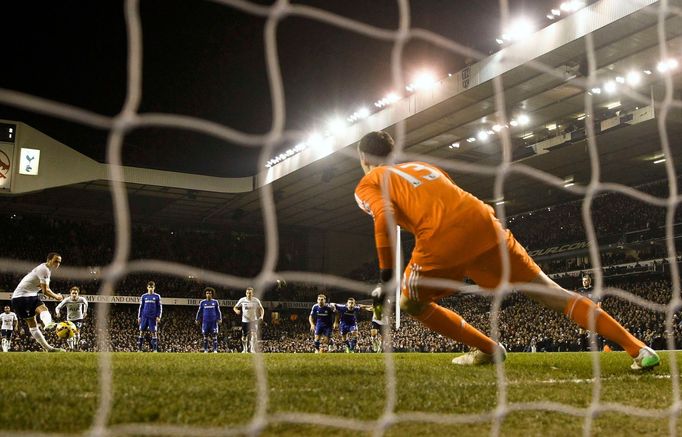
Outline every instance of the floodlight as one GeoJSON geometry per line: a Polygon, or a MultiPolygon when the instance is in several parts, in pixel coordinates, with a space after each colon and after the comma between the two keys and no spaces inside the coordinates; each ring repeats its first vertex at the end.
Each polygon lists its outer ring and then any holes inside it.
{"type": "Polygon", "coordinates": [[[322,145],[324,141],[324,139],[320,133],[316,132],[312,132],[308,137],[306,141],[306,142],[310,147],[314,148],[318,147],[322,145]]]}
{"type": "Polygon", "coordinates": [[[436,83],[435,77],[433,73],[429,71],[422,71],[416,75],[413,81],[410,85],[414,90],[427,89],[432,88],[436,83]]]}
{"type": "Polygon", "coordinates": [[[356,114],[359,119],[363,119],[368,117],[370,114],[369,108],[363,107],[359,109],[358,109],[356,113],[356,114]]]}
{"type": "Polygon", "coordinates": [[[626,78],[627,83],[631,86],[635,86],[639,84],[641,81],[641,75],[639,72],[635,71],[631,71],[627,73],[626,78]]]}
{"type": "Polygon", "coordinates": [[[659,72],[664,73],[676,69],[678,66],[678,62],[677,60],[673,58],[669,58],[658,63],[657,68],[659,72]]]}
{"type": "Polygon", "coordinates": [[[580,9],[585,6],[585,1],[572,0],[571,1],[567,1],[563,2],[560,6],[560,9],[566,12],[574,12],[580,9]]]}
{"type": "Polygon", "coordinates": [[[514,41],[522,40],[532,34],[536,29],[534,24],[529,20],[525,18],[519,18],[511,23],[509,27],[503,35],[503,39],[514,41]]]}
{"type": "Polygon", "coordinates": [[[341,119],[339,117],[335,117],[327,121],[327,128],[331,134],[336,135],[342,133],[346,127],[346,123],[341,119]]]}

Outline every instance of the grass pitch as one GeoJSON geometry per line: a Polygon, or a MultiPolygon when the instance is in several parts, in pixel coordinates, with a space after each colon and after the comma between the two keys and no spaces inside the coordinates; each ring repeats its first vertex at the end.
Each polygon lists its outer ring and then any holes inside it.
{"type": "MultiPolygon", "coordinates": [[[[108,424],[120,429],[128,424],[151,424],[157,435],[163,432],[162,425],[181,425],[191,427],[220,427],[235,429],[247,427],[258,408],[266,408],[268,416],[281,421],[265,423],[262,435],[302,435],[353,436],[371,433],[335,426],[335,421],[369,429],[382,415],[386,408],[384,355],[378,354],[267,354],[263,356],[267,374],[268,401],[258,399],[253,355],[240,354],[156,354],[114,353],[113,358],[113,404],[108,424]],[[328,423],[321,425],[290,423],[305,420],[313,415],[324,415],[328,423]]],[[[91,425],[98,406],[98,354],[90,353],[0,353],[0,432],[27,431],[71,434],[86,431],[91,425]]],[[[472,419],[473,415],[494,413],[498,403],[497,375],[494,367],[461,368],[449,364],[454,354],[394,354],[397,390],[395,412],[398,421],[386,429],[386,435],[478,435],[490,433],[493,425],[489,419],[470,423],[453,423],[456,417],[472,419]],[[436,414],[447,423],[429,421],[436,414]],[[412,413],[428,413],[426,419],[412,413]]],[[[579,413],[591,405],[594,386],[591,355],[586,353],[510,354],[504,366],[508,406],[539,402],[559,403],[579,413]]],[[[639,373],[629,370],[631,359],[623,352],[600,354],[602,367],[601,402],[662,412],[674,403],[668,353],[662,353],[662,365],[651,372],[639,373]]],[[[562,412],[535,409],[508,412],[501,424],[501,435],[581,435],[586,418],[562,412]]],[[[611,411],[599,413],[592,421],[593,435],[670,434],[669,420],[665,418],[637,417],[611,411]]],[[[682,425],[676,425],[676,433],[682,434],[682,425]]]]}

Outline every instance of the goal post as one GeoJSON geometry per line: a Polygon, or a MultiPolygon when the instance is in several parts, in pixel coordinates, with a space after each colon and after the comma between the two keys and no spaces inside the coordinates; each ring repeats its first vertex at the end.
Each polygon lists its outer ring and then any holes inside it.
{"type": "Polygon", "coordinates": [[[401,285],[401,273],[403,269],[403,265],[401,243],[401,230],[400,226],[396,226],[396,241],[395,266],[394,271],[396,283],[395,298],[395,325],[396,329],[400,329],[400,307],[401,285]]]}

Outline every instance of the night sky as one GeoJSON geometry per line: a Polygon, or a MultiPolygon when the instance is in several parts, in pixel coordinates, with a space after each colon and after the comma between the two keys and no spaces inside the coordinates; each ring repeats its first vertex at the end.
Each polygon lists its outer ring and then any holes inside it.
{"type": "MultiPolygon", "coordinates": [[[[142,0],[140,4],[143,38],[143,93],[140,112],[176,113],[206,119],[248,133],[261,134],[268,131],[272,121],[269,87],[266,74],[263,35],[264,19],[223,5],[198,0],[142,0]]],[[[71,1],[49,2],[3,2],[2,13],[6,25],[3,40],[4,67],[0,75],[0,87],[47,98],[111,116],[119,112],[125,99],[127,42],[122,1],[71,1]]],[[[391,44],[304,18],[289,16],[278,25],[278,46],[286,100],[286,129],[309,130],[322,127],[327,118],[335,113],[345,118],[361,105],[369,106],[391,90],[391,44]]],[[[134,131],[126,137],[123,160],[128,165],[228,177],[255,175],[258,149],[229,144],[211,137],[181,130],[154,128],[134,131]]],[[[487,54],[496,49],[495,37],[500,34],[500,8],[498,0],[455,1],[451,0],[411,1],[412,26],[426,29],[487,54]]],[[[99,161],[105,161],[106,132],[0,104],[0,118],[23,121],[99,161]]],[[[296,1],[386,29],[396,29],[399,19],[397,2],[380,0],[296,1]]],[[[428,67],[441,78],[466,66],[467,58],[415,40],[406,46],[402,65],[406,80],[415,72],[428,67]]],[[[526,15],[540,24],[546,25],[545,15],[558,2],[535,0],[510,0],[511,16],[526,15]]]]}

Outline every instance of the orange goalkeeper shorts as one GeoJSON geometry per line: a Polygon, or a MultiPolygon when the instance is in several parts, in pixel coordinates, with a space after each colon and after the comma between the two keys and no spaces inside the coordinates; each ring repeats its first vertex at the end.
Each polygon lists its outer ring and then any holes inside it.
{"type": "MultiPolygon", "coordinates": [[[[494,288],[498,286],[503,277],[502,260],[498,244],[464,265],[458,265],[448,268],[433,269],[428,266],[417,264],[411,261],[405,270],[401,286],[403,295],[411,300],[423,302],[434,301],[453,294],[457,291],[453,288],[448,288],[447,284],[440,286],[436,284],[423,285],[424,279],[433,280],[437,279],[461,281],[466,277],[470,278],[483,288],[494,288]]],[[[541,269],[528,254],[526,250],[517,242],[511,232],[507,230],[506,245],[508,251],[510,268],[509,277],[509,283],[529,283],[540,274],[541,269]]]]}

